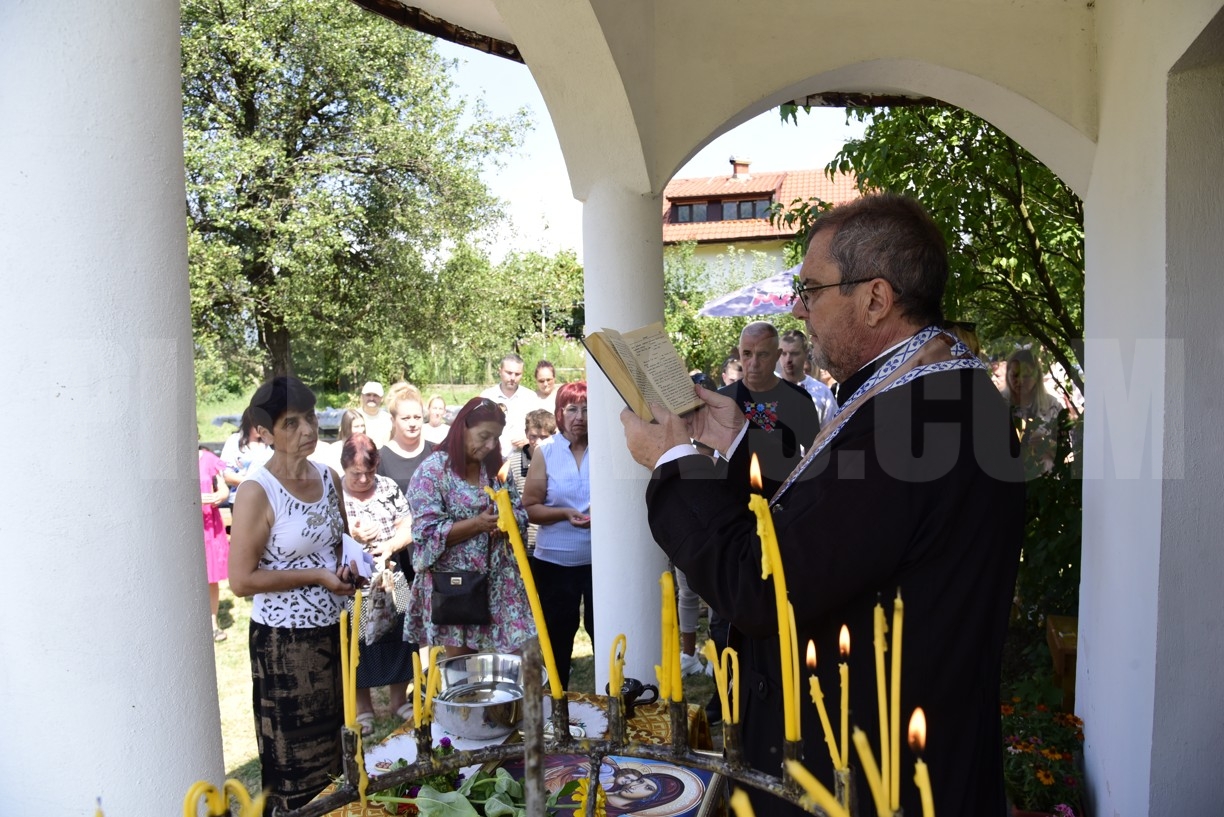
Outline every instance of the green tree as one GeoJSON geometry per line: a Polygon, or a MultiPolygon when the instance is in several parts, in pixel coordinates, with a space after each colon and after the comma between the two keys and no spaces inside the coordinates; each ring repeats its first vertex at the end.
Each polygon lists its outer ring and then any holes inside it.
{"type": "MultiPolygon", "coordinates": [[[[911,195],[921,201],[940,225],[949,242],[951,274],[945,297],[945,313],[955,319],[978,321],[981,338],[1029,338],[1038,342],[1082,390],[1084,275],[1082,202],[1056,175],[1004,133],[965,110],[946,106],[848,109],[848,117],[870,122],[861,138],[847,143],[826,169],[855,174],[860,190],[886,190],[911,195]]],[[[780,219],[805,229],[822,209],[810,203],[794,203],[780,219]]],[[[794,106],[782,109],[782,117],[798,120],[794,106]]]]}
{"type": "Polygon", "coordinates": [[[346,366],[364,374],[409,358],[414,347],[456,316],[427,312],[422,294],[438,283],[440,258],[501,216],[497,203],[479,179],[481,169],[514,143],[526,124],[525,113],[504,121],[490,119],[480,106],[453,99],[447,64],[435,51],[432,38],[405,30],[342,0],[183,0],[181,17],[185,149],[193,304],[199,355],[205,362],[255,347],[265,373],[293,373],[295,348],[300,348],[315,377],[342,376],[346,366]]]}

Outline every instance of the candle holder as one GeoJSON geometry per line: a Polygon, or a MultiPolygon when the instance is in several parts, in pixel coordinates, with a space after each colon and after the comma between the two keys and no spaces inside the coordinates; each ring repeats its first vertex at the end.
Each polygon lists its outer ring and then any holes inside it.
{"type": "Polygon", "coordinates": [[[608,716],[610,740],[617,744],[624,743],[626,725],[621,697],[619,694],[609,697],[609,712],[608,716]]]}
{"type": "Polygon", "coordinates": [[[854,776],[853,769],[849,766],[834,770],[835,777],[834,781],[835,785],[834,794],[838,801],[845,805],[850,813],[851,817],[858,817],[858,804],[854,792],[854,776]]]}
{"type": "Polygon", "coordinates": [[[567,746],[574,741],[570,732],[569,701],[567,696],[563,694],[560,698],[551,698],[552,711],[551,720],[553,730],[552,742],[561,747],[567,746]]]}
{"type": "Polygon", "coordinates": [[[356,796],[358,792],[360,773],[358,766],[358,733],[346,726],[341,726],[342,766],[344,777],[344,789],[350,791],[356,796]]]}
{"type": "Polygon", "coordinates": [[[671,746],[673,755],[677,757],[684,757],[689,753],[688,734],[688,707],[685,701],[677,701],[671,700],[669,704],[669,708],[671,735],[671,746]]]}
{"type": "MultiPolygon", "coordinates": [[[[784,740],[783,745],[783,761],[788,760],[798,762],[802,762],[803,750],[803,745],[802,741],[794,741],[784,740]]],[[[799,784],[795,781],[787,770],[784,762],[783,767],[782,781],[787,790],[797,795],[802,791],[799,784]]]]}
{"type": "Polygon", "coordinates": [[[545,751],[541,664],[542,656],[538,640],[532,639],[523,647],[523,678],[525,693],[523,714],[524,724],[524,783],[525,807],[528,814],[543,814],[547,795],[543,783],[543,770],[545,751]]]}
{"type": "Polygon", "coordinates": [[[738,723],[732,723],[724,720],[722,727],[723,747],[723,756],[731,768],[739,769],[744,767],[742,744],[742,725],[738,723]]]}

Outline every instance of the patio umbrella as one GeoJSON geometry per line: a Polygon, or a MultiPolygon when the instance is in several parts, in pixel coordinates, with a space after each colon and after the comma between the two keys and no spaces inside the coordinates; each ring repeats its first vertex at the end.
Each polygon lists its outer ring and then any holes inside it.
{"type": "Polygon", "coordinates": [[[801,264],[760,281],[745,286],[728,294],[710,300],[699,310],[698,315],[708,317],[736,317],[769,315],[789,312],[791,308],[792,286],[792,279],[799,271],[801,264]]]}

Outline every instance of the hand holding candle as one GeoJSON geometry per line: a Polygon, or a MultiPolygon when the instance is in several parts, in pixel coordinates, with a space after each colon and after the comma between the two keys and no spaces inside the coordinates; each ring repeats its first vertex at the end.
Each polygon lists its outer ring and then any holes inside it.
{"type": "Polygon", "coordinates": [[[926,731],[926,724],[924,712],[921,708],[916,708],[910,720],[908,732],[909,745],[918,757],[915,766],[915,775],[914,780],[919,790],[923,813],[923,817],[934,817],[933,798],[928,768],[920,756],[925,745],[926,731]]]}

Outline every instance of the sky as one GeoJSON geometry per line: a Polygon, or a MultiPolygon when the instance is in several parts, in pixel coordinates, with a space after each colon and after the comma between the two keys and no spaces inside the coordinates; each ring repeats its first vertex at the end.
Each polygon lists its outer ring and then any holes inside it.
{"type": "MultiPolygon", "coordinates": [[[[563,249],[574,249],[582,260],[581,204],[573,199],[561,151],[545,105],[527,66],[445,41],[436,42],[441,55],[458,63],[452,75],[456,85],[455,94],[463,98],[482,98],[493,116],[507,116],[526,107],[534,126],[519,149],[506,157],[504,168],[485,171],[484,178],[493,193],[505,202],[511,223],[499,232],[488,252],[495,263],[512,251],[538,251],[549,255],[563,249]]],[[[752,169],[757,172],[823,168],[846,140],[862,135],[862,124],[846,124],[842,109],[814,109],[810,115],[799,114],[799,126],[782,123],[775,109],[770,110],[712,141],[676,174],[677,178],[730,174],[729,157],[734,155],[752,158],[752,169]]]]}

